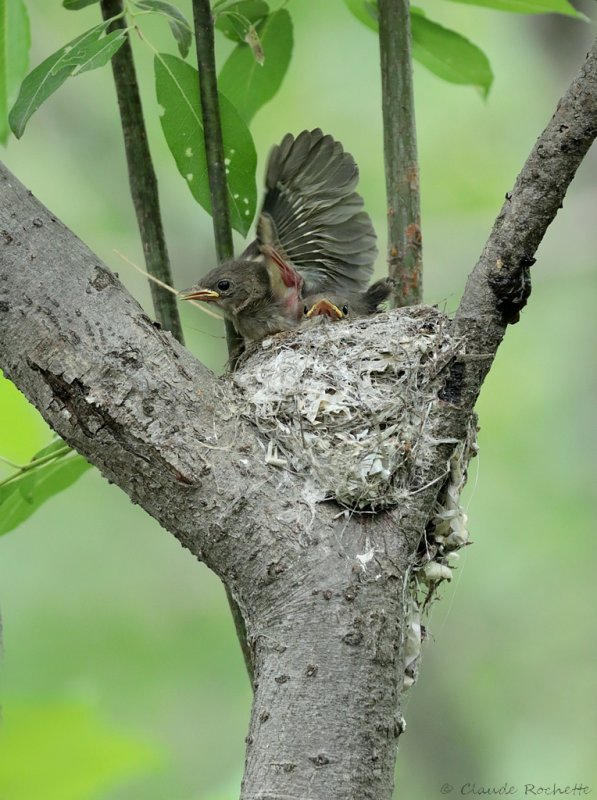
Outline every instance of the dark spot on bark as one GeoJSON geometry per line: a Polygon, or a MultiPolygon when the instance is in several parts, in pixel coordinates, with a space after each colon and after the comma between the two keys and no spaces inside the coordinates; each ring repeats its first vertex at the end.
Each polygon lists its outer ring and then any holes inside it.
{"type": "Polygon", "coordinates": [[[99,292],[102,291],[108,287],[116,284],[114,277],[108,270],[96,264],[94,271],[95,273],[94,277],[90,282],[91,286],[99,292]]]}
{"type": "Polygon", "coordinates": [[[4,301],[0,301],[0,312],[8,312],[10,307],[9,306],[8,302],[4,301]]]}
{"type": "Polygon", "coordinates": [[[309,677],[314,677],[316,676],[318,671],[318,667],[314,665],[308,665],[306,672],[306,676],[309,677]]]}
{"type": "Polygon", "coordinates": [[[350,602],[354,601],[357,596],[358,592],[358,586],[348,586],[344,591],[343,595],[346,601],[350,602]]]}
{"type": "Polygon", "coordinates": [[[324,590],[322,594],[324,599],[328,601],[332,598],[333,594],[330,590],[324,590]]]}
{"type": "Polygon", "coordinates": [[[499,259],[494,269],[488,274],[488,283],[496,298],[496,304],[504,324],[514,324],[519,321],[521,311],[526,304],[531,292],[530,268],[536,261],[532,255],[524,255],[519,261],[516,267],[509,267],[499,259]]]}
{"type": "Polygon", "coordinates": [[[75,309],[75,311],[74,312],[77,317],[81,317],[82,313],[80,309],[75,309]]]}
{"type": "Polygon", "coordinates": [[[152,403],[147,400],[143,400],[142,403],[142,409],[144,413],[148,416],[152,415],[154,411],[154,407],[152,403]]]}
{"type": "Polygon", "coordinates": [[[452,405],[458,405],[460,401],[463,386],[465,367],[462,361],[454,360],[449,368],[448,375],[445,383],[438,395],[440,399],[452,405]]]}
{"type": "Polygon", "coordinates": [[[120,352],[116,351],[111,351],[109,355],[117,359],[128,368],[132,370],[136,370],[142,367],[142,360],[140,351],[135,348],[131,347],[120,352]]]}
{"type": "Polygon", "coordinates": [[[281,767],[283,772],[287,773],[287,774],[292,772],[296,769],[296,765],[291,763],[285,763],[281,765],[281,767]]]}
{"type": "Polygon", "coordinates": [[[286,571],[287,567],[284,563],[279,561],[277,562],[271,562],[267,565],[266,572],[266,576],[263,582],[266,585],[272,583],[276,580],[278,576],[282,574],[286,571]]]}
{"type": "Polygon", "coordinates": [[[152,323],[153,327],[159,330],[161,330],[161,324],[157,321],[152,321],[152,323]]]}
{"type": "Polygon", "coordinates": [[[260,722],[264,723],[265,722],[270,718],[270,715],[268,711],[264,710],[264,712],[263,710],[259,716],[259,718],[260,722]]]}
{"type": "Polygon", "coordinates": [[[5,230],[2,230],[2,236],[4,240],[5,243],[8,244],[12,243],[13,239],[12,235],[5,230]]]}
{"type": "Polygon", "coordinates": [[[285,674],[281,674],[281,675],[275,677],[275,682],[281,685],[289,681],[290,678],[291,677],[285,674]]]}
{"type": "Polygon", "coordinates": [[[528,267],[533,266],[536,262],[536,258],[535,258],[531,256],[523,256],[520,261],[521,268],[522,267],[528,267]]]}
{"type": "Polygon", "coordinates": [[[251,745],[253,742],[253,738],[251,735],[247,735],[245,738],[245,742],[247,745],[251,745]]]}
{"type": "Polygon", "coordinates": [[[320,767],[330,764],[330,759],[324,754],[319,754],[316,756],[310,757],[309,759],[316,767],[320,767]]]}
{"type": "Polygon", "coordinates": [[[363,639],[363,633],[359,630],[354,630],[349,632],[342,637],[342,641],[346,644],[350,646],[358,646],[362,643],[363,639]]]}
{"type": "Polygon", "coordinates": [[[507,191],[505,195],[505,199],[508,201],[511,201],[512,197],[512,192],[507,191]]]}
{"type": "Polygon", "coordinates": [[[43,227],[43,222],[42,220],[38,218],[34,218],[32,221],[33,226],[39,228],[43,227]]]}

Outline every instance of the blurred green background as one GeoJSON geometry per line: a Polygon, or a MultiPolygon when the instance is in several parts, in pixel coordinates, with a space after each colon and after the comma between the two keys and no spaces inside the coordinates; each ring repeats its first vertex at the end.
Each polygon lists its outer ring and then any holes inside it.
{"type": "MultiPolygon", "coordinates": [[[[522,797],[524,783],[597,786],[595,763],[595,458],[595,374],[597,259],[597,153],[587,158],[539,251],[532,298],[520,324],[510,330],[479,401],[481,455],[472,463],[466,502],[474,545],[466,550],[454,580],[432,612],[420,679],[402,710],[409,726],[400,743],[396,798],[439,798],[442,784],[516,785],[522,797]]],[[[4,627],[4,652],[1,670],[4,713],[0,769],[0,795],[7,800],[229,800],[238,794],[250,702],[248,683],[220,582],[128,498],[93,470],[0,542],[0,598],[4,627]]],[[[560,17],[521,17],[463,5],[428,0],[423,4],[432,18],[467,35],[489,55],[496,79],[486,103],[474,90],[445,84],[417,66],[415,80],[422,190],[426,301],[453,309],[507,190],[596,33],[594,26],[560,17]]],[[[71,80],[33,117],[21,142],[11,141],[3,157],[19,178],[119,274],[134,295],[150,309],[146,282],[114,253],[115,248],[142,265],[109,69],[71,80]]],[[[295,25],[295,52],[281,94],[258,114],[252,126],[262,168],[269,147],[286,132],[317,126],[341,139],[360,164],[362,191],[384,242],[384,193],[378,57],[375,37],[348,13],[340,0],[295,2],[289,5],[295,25]]],[[[135,44],[176,285],[184,288],[215,263],[210,220],[194,203],[166,148],[158,122],[150,55],[138,40],[135,44]]],[[[17,461],[25,461],[50,438],[45,424],[6,380],[0,386],[0,454],[17,461]]],[[[34,65],[97,20],[97,7],[70,14],[55,3],[30,1],[34,65]]],[[[225,359],[222,328],[199,312],[184,308],[188,347],[213,368],[220,370],[225,359]]],[[[161,21],[146,29],[159,48],[175,50],[161,21]]],[[[230,43],[218,38],[218,57],[225,55],[230,43]]]]}

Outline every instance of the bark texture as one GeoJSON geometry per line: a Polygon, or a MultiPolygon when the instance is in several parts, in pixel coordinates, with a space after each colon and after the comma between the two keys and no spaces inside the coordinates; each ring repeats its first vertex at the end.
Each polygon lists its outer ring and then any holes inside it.
{"type": "MultiPolygon", "coordinates": [[[[380,439],[392,435],[404,452],[390,476],[406,498],[374,513],[352,513],[320,491],[313,500],[314,471],[286,468],[259,423],[249,412],[251,396],[241,387],[243,374],[261,375],[275,360],[281,377],[289,356],[318,350],[322,328],[305,329],[261,345],[234,376],[218,380],[167,333],[156,327],[110,272],[3,167],[0,171],[0,366],[59,433],[220,576],[243,612],[255,667],[255,688],[242,793],[243,800],[390,798],[400,718],[408,580],[422,537],[432,531],[434,515],[453,473],[454,456],[466,444],[475,398],[508,323],[514,321],[526,298],[528,265],[597,129],[596,48],[574,82],[533,151],[499,217],[482,256],[469,281],[454,324],[431,309],[402,309],[374,322],[384,333],[368,358],[382,357],[408,371],[430,329],[444,326],[451,348],[425,353],[433,396],[396,391],[379,427],[380,439]],[[397,431],[391,426],[405,406],[418,423],[397,431]],[[417,435],[429,444],[425,460],[416,462],[417,435]],[[421,336],[404,337],[406,316],[421,336]]],[[[344,350],[363,346],[370,326],[358,320],[345,326],[344,350]]],[[[311,430],[305,430],[300,462],[309,465],[311,430]]],[[[338,365],[332,349],[320,353],[332,374],[338,365]]],[[[353,399],[366,427],[367,413],[362,396],[353,399]]],[[[270,417],[276,421],[278,398],[272,388],[270,417]]],[[[331,428],[329,446],[344,447],[331,428]]],[[[321,404],[335,402],[332,393],[321,404]]]]}
{"type": "Polygon", "coordinates": [[[422,239],[420,213],[419,169],[418,165],[414,98],[412,76],[410,0],[378,0],[379,25],[386,190],[388,201],[388,243],[387,247],[389,275],[397,281],[393,299],[398,307],[420,303],[423,296],[422,273],[422,239]]]}

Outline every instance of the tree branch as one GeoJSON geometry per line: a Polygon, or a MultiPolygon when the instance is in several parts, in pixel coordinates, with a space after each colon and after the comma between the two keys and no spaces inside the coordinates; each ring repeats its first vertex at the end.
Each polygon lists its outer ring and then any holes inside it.
{"type": "MultiPolygon", "coordinates": [[[[202,112],[214,234],[218,261],[221,262],[233,258],[233,243],[228,200],[221,121],[220,117],[214,47],[214,30],[212,14],[209,0],[193,0],[193,9],[199,76],[200,99],[202,112]]],[[[242,341],[230,321],[226,320],[226,334],[229,355],[233,358],[242,341]]]]}
{"type": "Polygon", "coordinates": [[[379,32],[382,86],[382,101],[384,136],[384,151],[388,223],[388,262],[389,274],[396,282],[394,301],[397,306],[413,305],[422,302],[422,242],[420,218],[419,182],[412,73],[411,34],[409,0],[379,0],[379,32]]]}
{"type": "Polygon", "coordinates": [[[455,331],[466,343],[467,359],[455,364],[448,391],[457,402],[473,406],[508,325],[516,322],[530,292],[530,268],[534,262],[534,255],[549,225],[562,206],[567,189],[584,157],[597,135],[597,39],[577,76],[561,99],[551,120],[539,138],[516,180],[514,188],[508,193],[478,262],[469,277],[455,319],[455,331]]]}
{"type": "Polygon", "coordinates": [[[597,131],[597,85],[594,47],[520,176],[470,280],[454,324],[436,310],[418,306],[340,325],[306,327],[254,350],[235,374],[218,381],[167,333],[156,328],[110,272],[4,168],[0,168],[0,365],[55,429],[220,576],[242,610],[255,666],[255,687],[241,800],[305,796],[313,800],[390,800],[403,682],[407,603],[414,599],[408,580],[412,568],[442,549],[438,520],[446,520],[446,497],[451,515],[466,465],[472,403],[504,332],[525,299],[520,278],[557,208],[573,175],[597,131]],[[352,456],[368,435],[374,449],[352,456]],[[348,414],[349,426],[339,438],[339,421],[348,414]],[[388,494],[379,510],[379,480],[388,494]],[[350,512],[333,499],[342,497],[350,512]]]}
{"type": "MultiPolygon", "coordinates": [[[[384,436],[389,459],[396,450],[395,441],[413,441],[386,476],[398,494],[384,513],[350,514],[333,502],[323,502],[327,494],[310,471],[314,438],[322,435],[319,423],[308,431],[312,403],[301,399],[302,389],[319,384],[303,377],[307,363],[338,381],[336,395],[354,379],[365,360],[359,355],[338,369],[338,354],[347,352],[344,326],[314,326],[299,330],[300,346],[288,348],[286,339],[254,352],[239,371],[218,381],[167,333],[155,327],[118,281],[78,239],[59,223],[4,167],[0,172],[0,365],[54,429],[220,576],[242,611],[255,667],[255,687],[242,798],[308,796],[317,800],[343,800],[348,797],[390,800],[397,739],[401,729],[399,705],[404,669],[402,650],[408,575],[414,553],[448,473],[446,466],[456,445],[452,436],[441,443],[425,421],[443,383],[442,372],[450,358],[449,321],[433,309],[403,310],[352,325],[351,345],[371,354],[380,340],[388,342],[383,432],[373,433],[375,449],[384,436]],[[285,470],[253,405],[256,385],[279,406],[277,375],[295,376],[288,398],[293,414],[300,414],[299,439],[291,454],[307,466],[285,470]],[[407,430],[393,434],[393,414],[402,413],[392,375],[411,375],[419,387],[418,362],[425,373],[424,407],[412,407],[407,430]],[[411,437],[425,436],[425,446],[411,437]],[[434,341],[442,343],[437,359],[434,341]]],[[[333,462],[346,451],[336,446],[337,418],[332,412],[332,428],[321,443],[328,454],[323,475],[347,473],[333,462]]],[[[367,432],[379,424],[360,408],[354,410],[367,432]]],[[[288,430],[289,419],[272,418],[274,430],[288,430]]],[[[372,359],[377,389],[381,386],[380,360],[372,359]]]]}
{"type": "MultiPolygon", "coordinates": [[[[174,286],[161,217],[157,182],[150,153],[130,40],[127,33],[125,42],[111,60],[121,120],[129,175],[129,182],[143,248],[147,272],[169,286],[174,286]]],[[[150,287],[156,319],[165,330],[170,330],[178,341],[183,342],[182,328],[175,297],[150,280],[150,287]]],[[[123,11],[122,0],[101,0],[101,9],[104,20],[109,20],[123,11]]],[[[111,24],[110,30],[127,27],[124,18],[120,17],[111,24]]]]}

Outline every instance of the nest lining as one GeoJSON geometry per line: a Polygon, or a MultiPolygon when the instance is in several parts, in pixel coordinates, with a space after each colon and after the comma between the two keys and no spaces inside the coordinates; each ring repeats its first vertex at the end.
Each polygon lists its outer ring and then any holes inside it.
{"type": "Polygon", "coordinates": [[[333,498],[350,508],[379,510],[393,506],[424,487],[425,468],[430,462],[433,448],[438,445],[427,415],[445,380],[442,371],[458,348],[449,335],[449,320],[433,307],[417,306],[350,322],[332,323],[321,317],[294,333],[267,338],[252,351],[240,370],[233,374],[241,414],[251,420],[263,437],[268,462],[302,475],[308,485],[318,487],[322,497],[333,498]]]}

